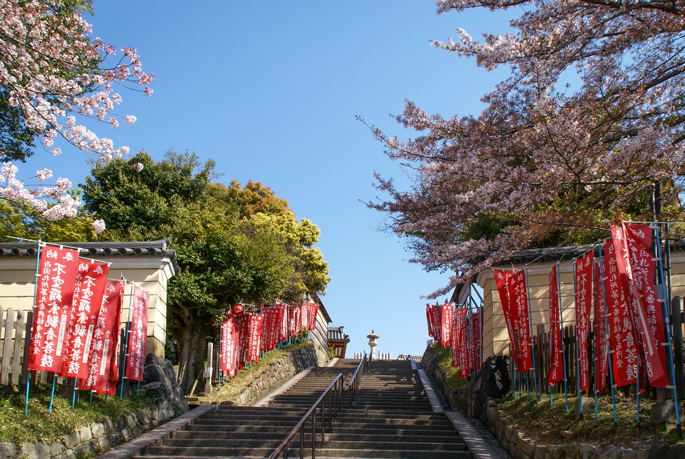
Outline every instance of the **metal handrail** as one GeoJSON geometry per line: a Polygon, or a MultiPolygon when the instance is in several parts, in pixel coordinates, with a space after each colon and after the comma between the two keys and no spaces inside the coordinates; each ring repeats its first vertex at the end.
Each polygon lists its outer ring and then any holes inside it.
{"type": "Polygon", "coordinates": [[[348,385],[349,401],[349,408],[352,408],[353,401],[357,393],[363,376],[366,368],[368,368],[370,361],[371,360],[367,361],[366,351],[364,354],[359,363],[348,385]],[[359,372],[361,368],[361,374],[359,372]],[[358,374],[360,376],[357,378],[358,374]]]}
{"type": "Polygon", "coordinates": [[[300,430],[300,458],[304,459],[304,426],[309,417],[313,415],[312,422],[312,451],[311,458],[315,459],[317,417],[316,410],[322,402],[323,404],[320,415],[321,427],[321,446],[323,449],[325,442],[325,436],[326,418],[328,421],[328,430],[332,430],[332,421],[336,419],[338,414],[342,409],[342,404],[343,374],[339,373],[336,377],[293,429],[283,442],[279,446],[268,458],[275,459],[282,453],[284,459],[288,459],[288,444],[300,430]],[[328,417],[325,416],[326,410],[326,404],[325,397],[328,393],[328,417]],[[337,388],[332,391],[330,390],[337,385],[337,388]],[[335,400],[330,399],[335,395],[335,400]]]}

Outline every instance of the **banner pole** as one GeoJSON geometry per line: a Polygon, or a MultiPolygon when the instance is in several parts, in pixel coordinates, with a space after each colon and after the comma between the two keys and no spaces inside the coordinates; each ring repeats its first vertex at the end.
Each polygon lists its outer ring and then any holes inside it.
{"type": "Polygon", "coordinates": [[[578,305],[575,299],[577,294],[576,275],[575,259],[574,258],[573,267],[573,274],[574,296],[574,300],[576,319],[575,335],[576,339],[576,344],[575,348],[576,352],[576,359],[578,367],[577,374],[577,392],[579,407],[579,412],[582,416],[582,397],[580,375],[580,368],[581,368],[579,352],[579,345],[577,325],[578,325],[578,305]]]}
{"type": "Polygon", "coordinates": [[[527,292],[528,300],[529,324],[530,334],[530,345],[532,357],[534,377],[534,386],[536,401],[536,407],[539,401],[538,392],[537,375],[534,345],[533,338],[533,334],[532,311],[531,306],[530,287],[528,277],[528,267],[526,263],[525,268],[525,272],[527,292]]]}
{"type": "Polygon", "coordinates": [[[665,280],[663,264],[661,253],[661,239],[658,225],[655,230],[656,240],[656,246],[657,250],[656,257],[659,263],[659,273],[662,290],[662,301],[663,317],[666,333],[666,343],[664,343],[667,347],[669,360],[670,378],[672,383],[676,417],[677,423],[677,431],[679,438],[683,438],[679,409],[679,403],[676,385],[674,367],[673,350],[671,338],[671,329],[666,298],[665,280]]]}
{"type": "Polygon", "coordinates": [[[76,407],[75,406],[75,401],[77,390],[77,384],[78,378],[76,377],[74,377],[74,385],[72,395],[72,408],[76,407]]]}
{"type": "Polygon", "coordinates": [[[51,414],[53,405],[55,388],[55,384],[57,376],[57,374],[55,373],[53,373],[52,389],[51,394],[49,409],[49,414],[51,414]]]}
{"type": "Polygon", "coordinates": [[[90,392],[90,396],[89,405],[92,405],[93,397],[93,395],[94,391],[92,389],[90,392]]]}
{"type": "Polygon", "coordinates": [[[223,343],[223,318],[220,327],[219,353],[219,361],[218,363],[219,367],[218,388],[220,391],[221,387],[221,383],[223,375],[223,373],[221,369],[223,365],[223,347],[222,349],[223,343]]]}
{"type": "MultiPolygon", "coordinates": [[[[38,243],[36,261],[35,281],[34,286],[34,293],[33,304],[32,309],[34,314],[32,316],[32,323],[26,325],[31,327],[33,330],[33,323],[35,323],[35,307],[37,292],[37,286],[39,278],[42,275],[39,273],[40,257],[42,244],[39,238],[38,243]]],[[[27,416],[29,398],[30,380],[30,372],[27,368],[27,380],[25,402],[25,416],[27,416]]]]}
{"type": "Polygon", "coordinates": [[[125,326],[126,330],[124,348],[124,356],[123,363],[121,371],[121,378],[120,400],[123,399],[123,393],[125,374],[125,370],[127,361],[128,343],[129,334],[130,328],[130,320],[131,316],[132,302],[134,294],[134,285],[132,281],[131,283],[130,300],[129,304],[128,313],[128,318],[125,326]]]}
{"type": "MultiPolygon", "coordinates": [[[[593,322],[593,326],[594,346],[592,349],[593,354],[594,372],[594,390],[595,412],[595,423],[598,423],[598,406],[597,373],[597,363],[599,354],[598,347],[597,325],[596,320],[596,313],[595,315],[595,319],[593,322]]],[[[594,281],[596,275],[595,271],[596,267],[593,262],[592,279],[594,281]]],[[[595,313],[596,311],[596,295],[594,295],[594,289],[592,297],[595,302],[595,313]]]]}
{"type": "Polygon", "coordinates": [[[563,333],[564,329],[563,322],[563,309],[562,305],[561,284],[560,280],[561,276],[560,269],[560,265],[558,261],[556,262],[557,274],[557,291],[559,307],[560,327],[560,336],[562,344],[562,359],[564,380],[565,408],[567,414],[568,412],[568,402],[567,379],[567,373],[566,360],[565,345],[563,333]]]}
{"type": "Polygon", "coordinates": [[[637,403],[636,422],[636,426],[639,430],[640,418],[640,400],[641,402],[640,395],[640,364],[641,366],[640,360],[639,353],[638,351],[637,364],[637,383],[636,387],[637,397],[637,403]]]}

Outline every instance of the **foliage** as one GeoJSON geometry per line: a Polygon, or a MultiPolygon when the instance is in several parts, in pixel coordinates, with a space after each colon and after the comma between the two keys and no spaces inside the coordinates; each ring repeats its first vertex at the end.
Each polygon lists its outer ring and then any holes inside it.
{"type": "MultiPolygon", "coordinates": [[[[116,420],[120,414],[127,415],[138,411],[153,404],[153,400],[144,395],[127,397],[120,400],[119,397],[108,397],[106,403],[104,395],[94,394],[92,406],[89,402],[89,397],[82,397],[72,409],[71,401],[59,396],[54,396],[53,413],[49,415],[50,398],[52,386],[32,385],[29,399],[28,416],[24,416],[25,394],[14,392],[10,386],[0,386],[0,442],[10,442],[18,444],[26,442],[39,442],[48,443],[60,440],[65,433],[73,432],[79,428],[108,418],[116,420]]],[[[59,386],[55,391],[59,393],[59,386]]]]}
{"type": "Polygon", "coordinates": [[[398,190],[391,180],[376,175],[378,188],[390,197],[368,205],[388,215],[387,229],[409,239],[409,248],[417,254],[413,260],[427,268],[456,272],[449,285],[433,293],[433,297],[448,291],[466,278],[509,258],[515,251],[538,244],[572,244],[605,237],[606,220],[623,218],[650,219],[647,202],[654,182],[663,184],[663,219],[683,220],[679,195],[683,187],[685,124],[685,72],[683,2],[540,1],[438,0],[438,13],[476,8],[526,11],[509,22],[516,32],[502,36],[485,34],[483,43],[476,42],[462,29],[458,29],[459,40],[433,44],[458,55],[475,57],[479,66],[489,70],[507,64],[512,74],[482,99],[488,105],[478,117],[429,115],[409,100],[396,122],[421,134],[403,143],[371,126],[372,132],[385,146],[388,157],[403,164],[414,180],[410,190],[398,190]],[[575,69],[580,87],[558,91],[575,69]]]}
{"type": "Polygon", "coordinates": [[[296,344],[279,348],[269,352],[256,363],[251,364],[244,369],[235,377],[226,377],[220,389],[214,384],[212,393],[208,395],[204,394],[199,395],[196,403],[203,404],[213,404],[231,400],[240,395],[258,377],[276,361],[282,357],[294,351],[311,346],[315,346],[310,340],[305,340],[296,344]]]}
{"type": "MultiPolygon", "coordinates": [[[[59,138],[104,162],[128,154],[128,147],[115,148],[111,139],[100,137],[79,122],[84,118],[91,118],[115,128],[121,119],[127,123],[136,122],[135,115],[120,116],[114,112],[114,107],[122,102],[122,96],[114,91],[116,86],[141,85],[148,96],[153,92],[148,86],[154,79],[152,75],[142,71],[141,62],[134,48],[121,48],[122,58],[114,59],[115,47],[91,36],[91,25],[82,18],[82,12],[92,12],[91,0],[40,0],[22,1],[12,0],[0,3],[0,84],[0,161],[4,161],[0,170],[0,197],[13,201],[22,201],[32,206],[50,220],[76,215],[79,202],[65,193],[72,185],[67,179],[58,179],[55,186],[28,188],[16,178],[17,168],[10,160],[23,161],[32,154],[32,148],[37,140],[54,155],[61,154],[61,148],[53,146],[55,139],[59,138]],[[46,199],[57,199],[57,204],[48,208],[46,199]],[[111,64],[106,61],[115,59],[111,64]]],[[[50,177],[51,171],[45,170],[36,173],[40,183],[50,177]]]]}
{"type": "MultiPolygon", "coordinates": [[[[46,219],[31,206],[23,202],[17,202],[0,200],[0,240],[8,240],[8,236],[37,240],[39,239],[46,242],[73,242],[94,241],[98,239],[93,226],[94,218],[81,207],[73,218],[51,221],[46,219]]],[[[71,190],[72,196],[76,196],[79,190],[71,190]]]]}
{"type": "Polygon", "coordinates": [[[334,346],[330,344],[329,344],[327,349],[327,353],[329,360],[331,360],[335,358],[334,350],[334,346]]]}
{"type": "Polygon", "coordinates": [[[445,376],[446,384],[449,390],[455,389],[466,386],[469,382],[468,379],[461,378],[459,374],[459,367],[452,367],[451,363],[452,363],[451,349],[443,347],[439,342],[432,344],[436,351],[439,367],[445,376]]]}
{"type": "Polygon", "coordinates": [[[195,377],[196,367],[202,364],[205,339],[214,332],[213,318],[240,302],[256,304],[270,302],[291,292],[299,293],[299,302],[307,291],[322,291],[328,281],[328,269],[319,252],[310,247],[318,238],[318,229],[308,221],[296,222],[293,212],[283,207],[286,203],[260,184],[246,186],[247,199],[240,193],[240,184],[234,182],[230,188],[209,181],[216,177],[213,160],[201,164],[197,156],[189,153],[179,154],[169,151],[162,162],[155,162],[143,151],[128,161],[116,160],[95,167],[83,186],[85,207],[106,221],[108,228],[101,238],[111,240],[152,240],[170,237],[180,269],[168,284],[168,306],[167,329],[180,343],[180,362],[188,361],[189,353],[193,354],[194,363],[183,376],[184,388],[189,390],[195,377]],[[254,199],[257,189],[271,204],[260,205],[254,199]],[[264,216],[258,209],[274,210],[277,214],[264,216]]]}

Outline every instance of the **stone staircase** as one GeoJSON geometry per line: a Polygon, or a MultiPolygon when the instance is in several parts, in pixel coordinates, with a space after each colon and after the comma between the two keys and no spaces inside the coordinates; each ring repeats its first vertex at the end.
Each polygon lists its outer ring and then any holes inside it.
{"type": "MultiPolygon", "coordinates": [[[[411,369],[409,361],[373,361],[363,378],[361,386],[351,408],[345,390],[342,412],[332,425],[333,429],[326,436],[324,448],[320,446],[321,436],[317,434],[316,457],[385,458],[472,459],[465,443],[444,413],[433,413],[416,371],[411,369]]],[[[240,457],[266,457],[274,451],[339,372],[345,374],[345,388],[359,361],[347,359],[338,361],[335,367],[315,369],[283,394],[278,396],[266,407],[238,407],[221,405],[155,445],[146,447],[137,457],[150,459],[240,457]]],[[[305,424],[305,456],[311,456],[311,421],[305,424]]],[[[289,444],[290,457],[299,457],[299,432],[289,444]]]]}
{"type": "Polygon", "coordinates": [[[472,454],[467,449],[464,441],[444,413],[433,413],[416,370],[412,370],[409,361],[378,361],[372,362],[364,377],[351,409],[344,410],[333,425],[333,432],[326,436],[325,446],[316,450],[317,457],[377,458],[428,458],[473,459],[472,454]]]}
{"type": "MultiPolygon", "coordinates": [[[[333,367],[315,368],[283,394],[278,396],[266,407],[247,407],[220,405],[214,410],[194,420],[181,430],[175,432],[168,438],[161,440],[158,445],[149,446],[135,456],[144,459],[167,459],[216,457],[264,457],[270,455],[281,443],[338,374],[343,373],[349,380],[349,374],[355,371],[358,362],[347,360],[333,367]]],[[[311,427],[305,437],[305,444],[311,446],[311,427]]],[[[290,448],[296,448],[299,455],[299,434],[296,441],[291,442],[290,448]]]]}

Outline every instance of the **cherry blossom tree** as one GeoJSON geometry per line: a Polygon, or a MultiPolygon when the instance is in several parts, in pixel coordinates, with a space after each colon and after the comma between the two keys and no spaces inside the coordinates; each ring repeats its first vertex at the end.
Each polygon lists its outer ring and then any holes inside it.
{"type": "Polygon", "coordinates": [[[510,257],[513,252],[546,241],[573,243],[598,236],[608,220],[629,216],[648,217],[646,203],[651,185],[663,184],[666,215],[683,217],[679,197],[684,182],[685,89],[685,2],[578,0],[462,0],[437,2],[438,14],[469,9],[512,10],[511,32],[504,35],[483,34],[483,41],[474,41],[465,29],[457,29],[457,40],[434,41],[433,45],[462,56],[475,57],[479,66],[489,71],[503,65],[511,67],[511,75],[482,99],[487,105],[481,115],[445,118],[427,113],[408,100],[402,114],[396,117],[397,123],[420,134],[404,142],[371,126],[372,132],[384,145],[387,156],[405,166],[413,180],[411,190],[398,190],[391,180],[376,175],[376,186],[390,197],[368,205],[388,215],[387,228],[410,241],[409,246],[417,256],[411,261],[423,264],[425,268],[456,272],[449,285],[430,296],[442,294],[464,279],[510,257]],[[563,83],[577,79],[578,89],[563,83]]]}
{"type": "MultiPolygon", "coordinates": [[[[128,155],[128,146],[116,147],[111,139],[97,135],[82,123],[86,118],[97,120],[115,129],[121,120],[133,124],[137,119],[132,115],[120,115],[114,108],[123,101],[116,89],[124,84],[141,87],[140,91],[149,96],[152,92],[148,85],[154,80],[152,74],[143,72],[140,60],[135,49],[128,47],[121,49],[118,58],[115,47],[91,35],[91,26],[80,14],[91,9],[90,0],[8,0],[0,3],[0,197],[10,201],[23,201],[42,213],[49,221],[76,215],[80,202],[67,193],[72,184],[67,178],[59,178],[53,186],[29,187],[17,178],[18,167],[12,161],[23,161],[31,154],[35,139],[46,150],[56,156],[61,153],[61,148],[53,143],[59,138],[106,163],[113,158],[128,155]],[[53,199],[56,203],[48,204],[53,199]]],[[[35,178],[42,183],[52,176],[51,170],[37,171],[35,178]]],[[[105,229],[98,223],[96,231],[105,229]]]]}

